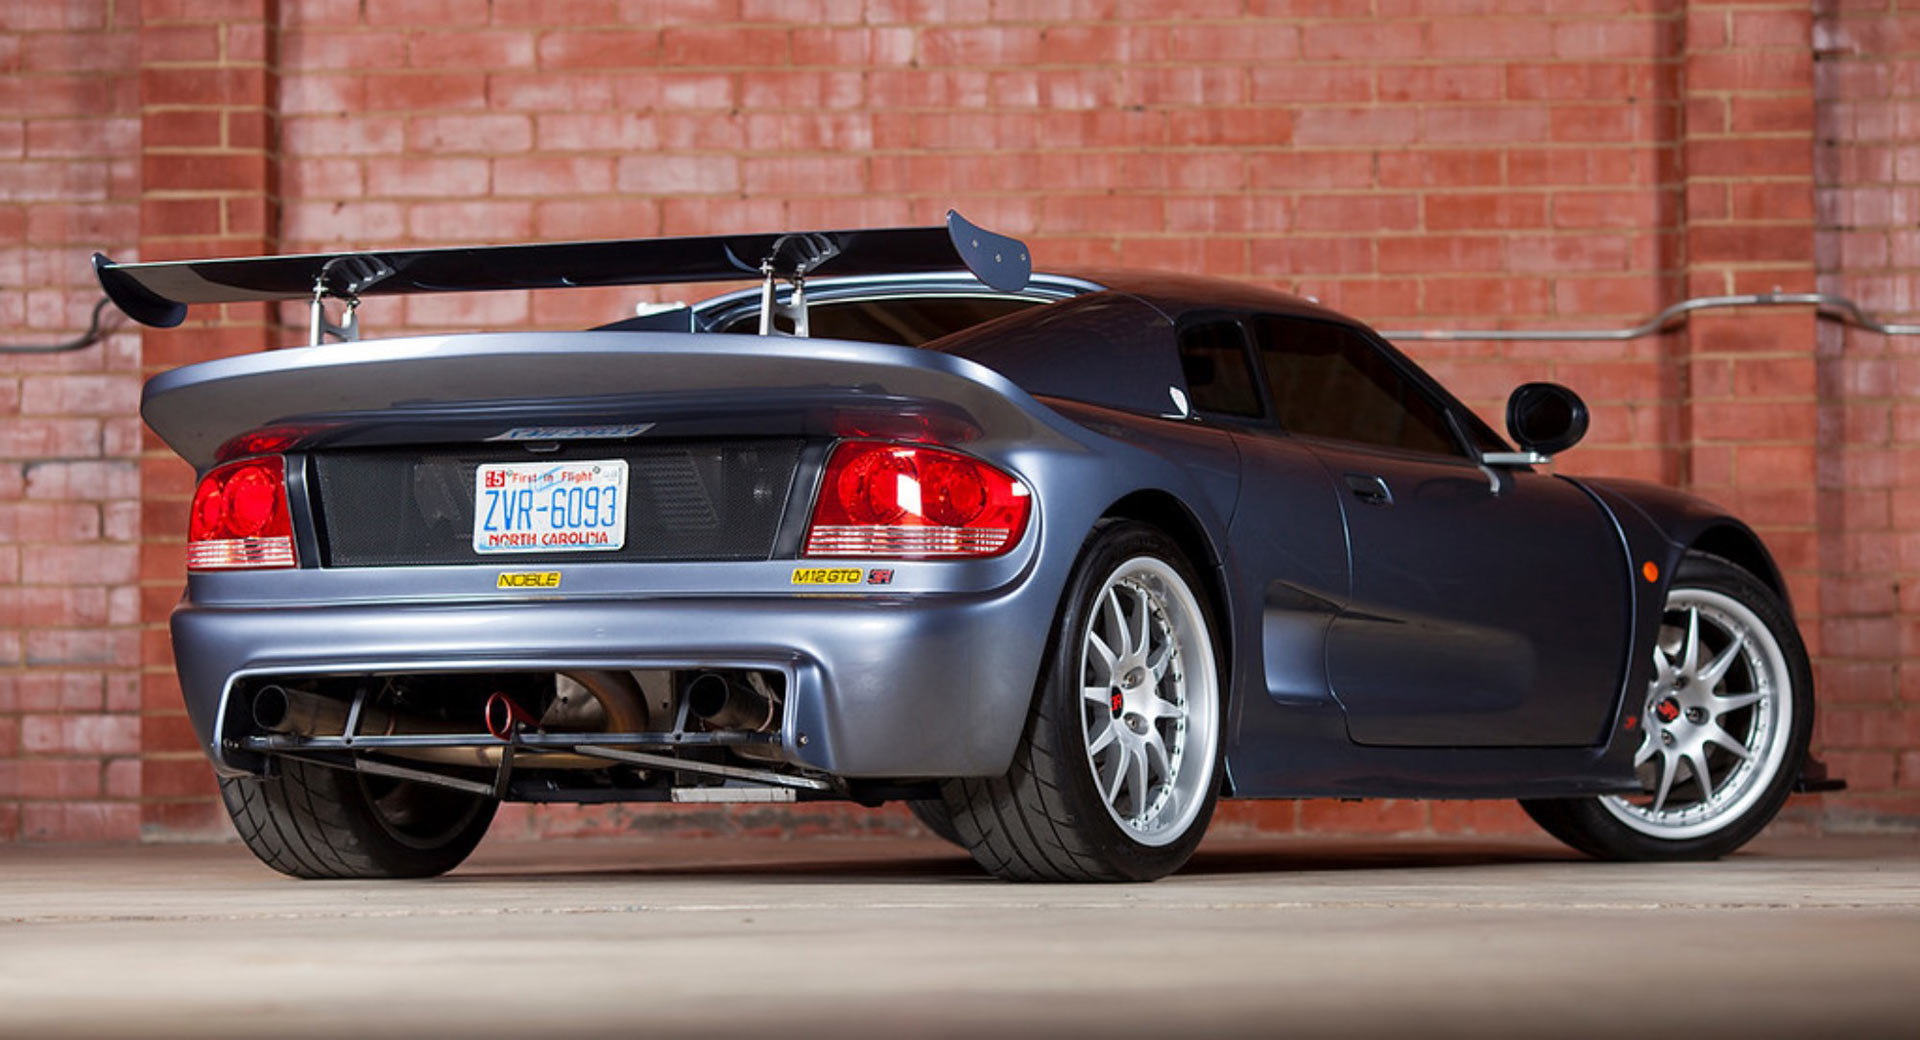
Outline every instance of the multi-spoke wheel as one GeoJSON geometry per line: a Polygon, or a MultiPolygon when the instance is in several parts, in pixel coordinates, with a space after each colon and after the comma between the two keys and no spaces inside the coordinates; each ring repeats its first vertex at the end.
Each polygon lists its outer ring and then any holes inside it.
{"type": "Polygon", "coordinates": [[[1805,752],[1812,719],[1811,677],[1806,655],[1786,608],[1772,592],[1746,572],[1720,559],[1694,553],[1686,558],[1669,592],[1653,660],[1653,675],[1641,712],[1644,737],[1634,759],[1644,793],[1582,800],[1526,802],[1526,809],[1550,832],[1575,847],[1605,858],[1712,858],[1734,850],[1759,832],[1785,802],[1805,752]]]}
{"type": "Polygon", "coordinates": [[[946,801],[961,841],[990,872],[1015,880],[1145,880],[1163,876],[1183,864],[1203,833],[1217,798],[1222,673],[1210,615],[1190,565],[1173,542],[1155,529],[1137,523],[1108,523],[1098,529],[1076,568],[1025,736],[1008,777],[990,781],[960,780],[946,785],[946,801]]]}
{"type": "Polygon", "coordinates": [[[1210,681],[1203,688],[1205,696],[1189,698],[1188,656],[1200,657],[1204,676],[1212,680],[1210,641],[1197,600],[1178,573],[1163,559],[1145,555],[1126,562],[1107,579],[1083,634],[1080,664],[1083,738],[1100,797],[1112,819],[1144,844],[1158,845],[1182,835],[1203,802],[1212,777],[1206,764],[1187,765],[1190,741],[1204,759],[1212,756],[1218,696],[1210,681]]]}
{"type": "Polygon", "coordinates": [[[1669,597],[1659,645],[1654,652],[1655,676],[1643,711],[1645,737],[1636,759],[1648,797],[1607,797],[1602,803],[1626,824],[1659,837],[1684,837],[1710,830],[1714,822],[1762,795],[1786,755],[1787,742],[1773,737],[1792,725],[1792,687],[1782,649],[1753,611],[1723,592],[1683,587],[1669,597]]]}

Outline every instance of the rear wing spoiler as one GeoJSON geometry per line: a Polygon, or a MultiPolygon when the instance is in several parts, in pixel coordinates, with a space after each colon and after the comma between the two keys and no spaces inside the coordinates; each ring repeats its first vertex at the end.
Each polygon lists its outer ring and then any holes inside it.
{"type": "Polygon", "coordinates": [[[351,311],[361,297],[422,293],[656,284],[764,279],[763,333],[769,332],[776,308],[794,321],[797,335],[805,335],[803,281],[811,274],[864,275],[926,273],[964,267],[992,289],[1011,292],[1024,288],[1031,274],[1029,251],[1021,241],[983,230],[950,210],[944,226],[590,241],[562,243],[358,252],[119,264],[96,252],[92,264],[104,292],[130,319],[163,329],[181,324],[191,304],[309,300],[313,309],[312,342],[317,345],[324,330],[354,339],[351,311]],[[329,297],[347,302],[349,318],[344,329],[326,323],[321,304],[329,297]],[[791,305],[775,308],[772,289],[779,278],[799,289],[791,305]]]}

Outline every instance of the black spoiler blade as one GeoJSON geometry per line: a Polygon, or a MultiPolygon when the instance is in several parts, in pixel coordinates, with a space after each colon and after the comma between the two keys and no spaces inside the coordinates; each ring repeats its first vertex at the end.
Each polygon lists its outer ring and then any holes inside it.
{"type": "Polygon", "coordinates": [[[153,327],[172,327],[184,320],[190,304],[309,299],[318,293],[341,298],[422,293],[705,282],[761,278],[765,276],[912,274],[965,268],[994,290],[1016,291],[1025,286],[1032,268],[1024,242],[983,230],[949,210],[945,226],[573,242],[119,264],[96,252],[92,261],[103,290],[130,318],[153,327]]]}

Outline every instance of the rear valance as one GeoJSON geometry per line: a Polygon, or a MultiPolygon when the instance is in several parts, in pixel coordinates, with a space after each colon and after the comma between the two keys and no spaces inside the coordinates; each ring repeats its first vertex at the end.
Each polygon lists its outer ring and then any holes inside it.
{"type": "Polygon", "coordinates": [[[422,293],[679,283],[800,276],[910,274],[965,268],[993,289],[1015,292],[1026,285],[1031,268],[1028,250],[1021,241],[982,230],[950,210],[945,226],[573,242],[120,264],[96,253],[92,261],[103,290],[130,318],[153,327],[172,327],[184,320],[189,304],[336,298],[422,293]]]}

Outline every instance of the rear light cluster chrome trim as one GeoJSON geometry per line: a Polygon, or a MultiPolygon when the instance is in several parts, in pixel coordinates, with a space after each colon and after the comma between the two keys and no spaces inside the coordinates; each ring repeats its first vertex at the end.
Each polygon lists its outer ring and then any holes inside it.
{"type": "Polygon", "coordinates": [[[265,537],[212,540],[190,543],[187,550],[187,567],[194,570],[221,570],[259,568],[290,568],[298,565],[291,536],[265,537]]]}
{"type": "Polygon", "coordinates": [[[862,556],[912,555],[917,556],[984,556],[998,554],[1011,544],[1013,531],[1006,528],[894,527],[876,525],[815,526],[810,532],[805,551],[809,555],[862,556]]]}

